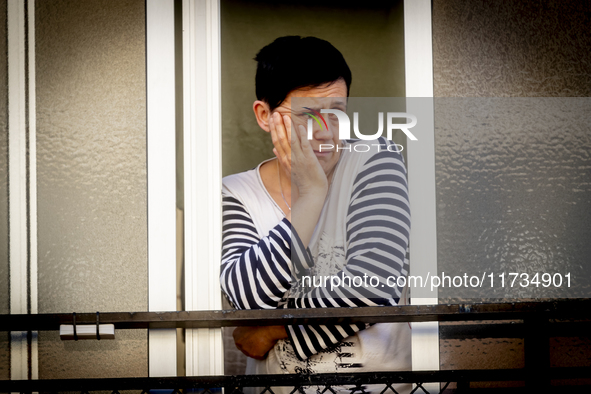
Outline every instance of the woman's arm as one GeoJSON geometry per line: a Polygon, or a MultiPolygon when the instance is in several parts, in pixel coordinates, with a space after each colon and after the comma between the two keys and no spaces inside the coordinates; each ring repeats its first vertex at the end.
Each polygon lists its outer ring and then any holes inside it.
{"type": "Polygon", "coordinates": [[[306,260],[292,259],[291,246],[293,236],[289,221],[285,218],[273,228],[267,236],[259,237],[251,217],[242,203],[234,196],[223,194],[222,205],[223,209],[222,256],[220,279],[222,288],[229,299],[238,309],[275,309],[291,286],[292,274],[296,275],[309,267],[306,260]]]}
{"type": "MultiPolygon", "coordinates": [[[[374,277],[380,281],[375,288],[370,285],[358,287],[345,285],[337,286],[331,289],[330,285],[313,289],[302,297],[291,300],[291,306],[299,308],[320,308],[346,306],[366,306],[391,305],[398,302],[401,290],[387,282],[388,277],[395,278],[408,275],[408,265],[407,254],[410,229],[410,213],[405,168],[400,155],[386,150],[387,140],[381,139],[383,150],[370,158],[363,166],[354,181],[354,190],[348,207],[346,224],[347,264],[335,277],[374,277]]],[[[366,327],[365,323],[352,325],[316,325],[286,326],[287,332],[299,357],[305,359],[321,350],[334,345],[366,327]]]]}

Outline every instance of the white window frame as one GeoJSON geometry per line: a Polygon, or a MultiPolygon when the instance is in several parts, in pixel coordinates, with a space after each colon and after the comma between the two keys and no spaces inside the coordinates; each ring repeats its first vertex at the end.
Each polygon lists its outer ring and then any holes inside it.
{"type": "MultiPolygon", "coordinates": [[[[9,246],[10,314],[38,314],[37,277],[37,209],[36,158],[36,111],[35,88],[35,0],[29,0],[25,10],[25,3],[20,0],[7,0],[8,62],[8,109],[9,161],[8,165],[9,187],[9,246]],[[27,162],[27,149],[29,153],[27,162]]],[[[10,376],[11,380],[28,379],[38,379],[38,364],[37,331],[32,331],[29,343],[27,331],[10,333],[10,376]]]]}
{"type": "MultiPolygon", "coordinates": [[[[409,141],[407,147],[409,194],[412,216],[410,247],[411,275],[426,277],[429,272],[434,275],[437,271],[436,204],[434,122],[433,100],[415,98],[433,98],[432,8],[430,0],[404,0],[405,73],[407,104],[407,112],[417,115],[420,122],[414,130],[419,141],[409,141]]],[[[425,370],[439,370],[439,339],[438,322],[412,323],[412,371],[425,370]]],[[[411,303],[415,305],[436,305],[438,301],[437,289],[430,290],[423,288],[411,295],[411,303]]],[[[424,387],[430,391],[439,390],[438,384],[429,384],[424,387]]]]}
{"type": "MultiPolygon", "coordinates": [[[[182,0],[183,45],[183,78],[184,214],[185,310],[221,310],[221,291],[219,283],[219,264],[221,253],[221,73],[219,0],[182,0]]],[[[147,80],[148,102],[148,190],[149,311],[176,311],[176,263],[175,237],[176,233],[175,210],[176,198],[175,137],[175,85],[174,0],[147,0],[147,80]]],[[[185,329],[185,368],[187,376],[223,374],[223,350],[221,329],[185,329]]],[[[176,330],[149,330],[149,376],[176,376],[176,330]]]]}
{"type": "MultiPolygon", "coordinates": [[[[218,0],[183,0],[183,88],[184,170],[185,310],[221,310],[221,290],[219,280],[221,253],[221,133],[221,48],[220,5],[218,0]]],[[[221,329],[185,329],[186,375],[223,375],[223,349],[221,329]]]]}
{"type": "MultiPolygon", "coordinates": [[[[172,311],[176,310],[176,155],[175,148],[176,144],[175,75],[174,0],[146,0],[146,62],[147,112],[147,172],[148,206],[148,311],[172,311]]],[[[149,376],[177,376],[176,339],[176,329],[150,329],[148,333],[149,361],[149,376]]]]}
{"type": "MultiPolygon", "coordinates": [[[[183,78],[185,189],[185,302],[187,310],[221,309],[220,289],[218,277],[221,245],[221,136],[220,5],[218,0],[183,0],[183,78]]],[[[150,310],[176,310],[174,240],[166,238],[175,235],[174,206],[174,55],[174,5],[172,0],[147,0],[148,60],[148,171],[150,288],[150,310]],[[160,141],[155,133],[170,129],[165,141],[160,141]],[[157,45],[163,45],[157,59],[150,54],[158,52],[157,45]],[[155,64],[165,67],[156,73],[155,64]],[[151,149],[152,145],[159,150],[157,154],[151,149]],[[155,257],[161,252],[163,261],[155,257]],[[155,81],[164,77],[167,81],[155,81]]],[[[414,212],[410,245],[421,245],[411,249],[411,274],[416,275],[437,271],[433,108],[413,108],[413,100],[407,100],[407,111],[421,114],[422,123],[419,140],[408,143],[408,159],[411,208],[414,212]]],[[[433,97],[431,0],[404,0],[406,97],[433,97]]],[[[223,373],[223,351],[220,329],[188,329],[186,333],[186,375],[211,375],[223,373]]],[[[412,323],[413,370],[439,370],[438,322],[412,323]]],[[[154,333],[166,330],[150,330],[150,374],[176,374],[176,342],[172,330],[162,337],[155,338],[154,333]],[[152,355],[157,343],[159,351],[155,361],[152,355]]],[[[437,292],[412,298],[412,304],[437,304],[437,292]]]]}

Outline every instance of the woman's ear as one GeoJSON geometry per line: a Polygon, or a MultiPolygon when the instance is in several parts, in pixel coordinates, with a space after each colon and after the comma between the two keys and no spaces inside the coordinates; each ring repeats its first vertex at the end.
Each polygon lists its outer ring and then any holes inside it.
{"type": "Polygon", "coordinates": [[[267,132],[270,132],[269,119],[272,114],[270,110],[269,105],[265,102],[260,100],[256,100],[253,104],[253,109],[257,122],[262,129],[267,132]]]}

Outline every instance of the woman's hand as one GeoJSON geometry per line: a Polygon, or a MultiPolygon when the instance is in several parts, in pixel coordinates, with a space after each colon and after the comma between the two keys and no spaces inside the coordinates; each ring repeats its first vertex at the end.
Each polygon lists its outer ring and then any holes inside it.
{"type": "Polygon", "coordinates": [[[290,117],[286,115],[282,116],[278,113],[274,113],[271,117],[269,123],[274,146],[274,152],[287,174],[288,179],[292,179],[291,190],[291,210],[286,216],[296,231],[303,245],[307,248],[321,213],[328,191],[328,179],[311,146],[303,126],[298,127],[298,130],[292,133],[292,125],[290,117]]]}
{"type": "Polygon", "coordinates": [[[280,113],[278,112],[273,112],[269,119],[269,124],[272,141],[274,146],[273,151],[280,163],[285,175],[287,176],[287,179],[291,179],[291,166],[292,162],[291,147],[291,121],[284,122],[280,113]]]}
{"type": "Polygon", "coordinates": [[[233,335],[236,347],[247,356],[255,359],[262,360],[266,358],[268,353],[279,339],[283,339],[288,337],[284,326],[254,326],[252,327],[238,327],[234,330],[233,335]]]}
{"type": "Polygon", "coordinates": [[[284,171],[287,177],[292,180],[292,195],[297,193],[297,196],[313,195],[324,200],[328,187],[328,181],[323,169],[316,157],[308,139],[304,127],[300,125],[296,132],[292,133],[292,123],[289,116],[274,112],[269,121],[274,148],[273,151],[279,160],[284,171]],[[293,189],[296,189],[296,193],[293,193],[293,189]]]}

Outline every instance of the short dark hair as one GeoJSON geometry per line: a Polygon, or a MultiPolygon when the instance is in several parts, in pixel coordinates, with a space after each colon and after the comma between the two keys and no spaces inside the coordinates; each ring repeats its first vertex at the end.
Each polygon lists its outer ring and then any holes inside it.
{"type": "Polygon", "coordinates": [[[315,37],[285,36],[277,39],[260,50],[255,58],[258,63],[255,81],[257,99],[267,102],[272,110],[282,104],[288,94],[293,90],[304,87],[315,87],[329,83],[333,83],[341,79],[346,83],[348,96],[352,78],[350,69],[341,53],[329,42],[315,37]]]}

